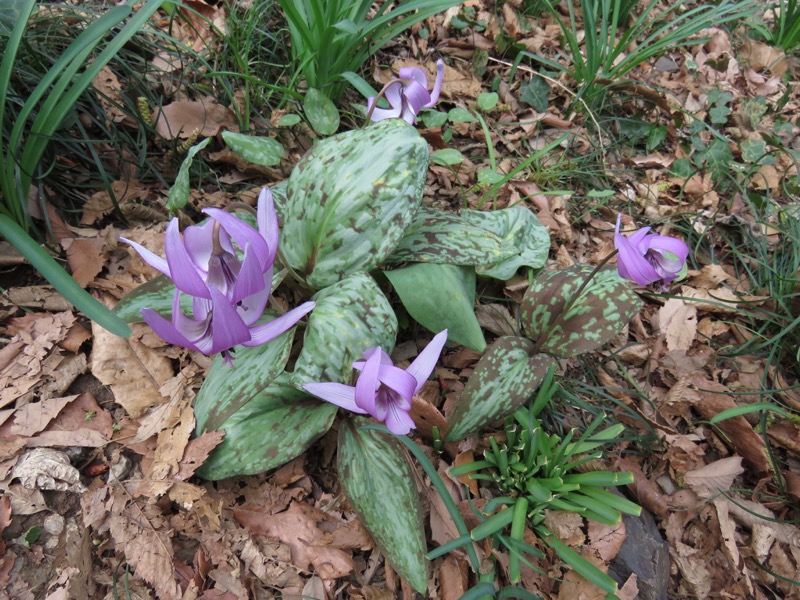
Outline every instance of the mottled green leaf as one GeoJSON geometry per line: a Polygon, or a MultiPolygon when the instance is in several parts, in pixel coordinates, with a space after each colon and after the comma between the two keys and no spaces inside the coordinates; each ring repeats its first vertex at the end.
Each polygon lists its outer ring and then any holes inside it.
{"type": "Polygon", "coordinates": [[[554,358],[545,354],[531,355],[534,345],[531,341],[521,337],[506,336],[497,339],[478,362],[458,401],[445,438],[449,442],[456,441],[481,430],[496,421],[512,413],[535,393],[551,364],[555,362],[554,358]]]}
{"type": "Polygon", "coordinates": [[[474,312],[475,288],[475,272],[473,268],[446,264],[426,263],[417,263],[403,268],[385,272],[408,312],[414,319],[434,333],[448,328],[448,339],[481,353],[487,345],[474,312]]]}
{"type": "Polygon", "coordinates": [[[523,328],[527,336],[535,340],[544,337],[539,349],[564,359],[596,349],[617,335],[641,307],[641,302],[625,280],[621,278],[613,267],[605,267],[595,274],[585,287],[579,291],[594,270],[590,265],[578,264],[566,269],[541,273],[527,291],[521,304],[523,328]]]}
{"type": "Polygon", "coordinates": [[[380,549],[394,569],[418,592],[424,595],[427,588],[427,574],[425,530],[416,485],[416,476],[406,457],[402,445],[390,435],[374,430],[355,429],[362,419],[343,422],[339,430],[338,451],[338,470],[339,480],[359,516],[380,549]]]}
{"type": "Polygon", "coordinates": [[[489,266],[478,266],[477,274],[502,280],[510,279],[522,265],[540,269],[545,263],[550,249],[550,238],[547,228],[541,224],[531,210],[520,204],[505,209],[488,212],[473,210],[463,210],[461,216],[470,223],[492,232],[505,241],[505,246],[515,248],[516,252],[512,257],[498,260],[489,266]]]}
{"type": "Polygon", "coordinates": [[[394,347],[397,330],[396,316],[390,304],[372,277],[365,273],[356,273],[319,292],[313,298],[317,305],[310,314],[304,336],[303,348],[297,360],[292,381],[297,386],[310,382],[336,382],[349,383],[352,373],[352,362],[360,358],[365,349],[380,346],[389,354],[394,347]]]}
{"type": "Polygon", "coordinates": [[[425,207],[420,207],[402,239],[386,262],[432,262],[466,266],[491,265],[508,259],[518,253],[517,249],[488,229],[476,225],[457,215],[425,207]]]}
{"type": "Polygon", "coordinates": [[[308,283],[317,289],[325,287],[356,271],[373,269],[389,255],[402,237],[420,203],[428,166],[428,144],[415,129],[399,119],[388,119],[359,130],[347,132],[321,141],[298,162],[289,179],[286,202],[277,203],[284,225],[281,241],[282,252],[294,270],[305,275],[308,283]]]}
{"type": "Polygon", "coordinates": [[[255,395],[252,399],[224,422],[221,427],[226,433],[224,440],[212,453],[196,474],[212,481],[234,476],[259,473],[282,465],[305,452],[312,443],[327,432],[334,420],[337,407],[329,403],[321,402],[289,385],[289,374],[283,373],[255,395]]]}
{"type": "Polygon", "coordinates": [[[241,134],[227,130],[222,132],[222,137],[230,149],[245,160],[255,164],[267,166],[273,166],[278,165],[285,152],[283,146],[276,140],[272,138],[264,136],[260,137],[241,134]]]}
{"type": "Polygon", "coordinates": [[[184,207],[188,201],[190,192],[190,181],[189,172],[195,155],[201,150],[206,147],[212,138],[207,138],[192,147],[190,147],[181,165],[173,186],[169,189],[166,207],[171,213],[175,213],[184,207]]]}
{"type": "Polygon", "coordinates": [[[320,135],[332,135],[338,130],[340,122],[339,112],[332,100],[315,88],[310,88],[306,93],[304,100],[303,107],[306,116],[313,129],[320,135]]]}
{"type": "MultiPolygon", "coordinates": [[[[249,348],[242,347],[236,349],[232,367],[225,364],[219,355],[215,358],[194,402],[194,410],[197,422],[197,434],[219,429],[228,418],[256,397],[259,392],[270,384],[284,368],[288,359],[294,330],[291,329],[268,343],[260,346],[249,348]]],[[[276,318],[274,314],[266,314],[268,319],[276,318]]]]}

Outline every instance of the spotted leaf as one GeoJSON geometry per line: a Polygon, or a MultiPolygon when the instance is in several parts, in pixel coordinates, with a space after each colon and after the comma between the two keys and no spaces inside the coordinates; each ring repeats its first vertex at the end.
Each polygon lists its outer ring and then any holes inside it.
{"type": "Polygon", "coordinates": [[[315,309],[310,313],[304,336],[303,348],[296,362],[293,381],[298,387],[307,382],[334,382],[349,383],[352,373],[352,362],[358,359],[366,348],[379,346],[389,353],[394,347],[397,330],[397,319],[390,304],[372,277],[365,273],[356,273],[317,293],[312,299],[317,303],[315,309]]]}
{"type": "Polygon", "coordinates": [[[561,358],[566,358],[598,348],[616,336],[636,313],[641,309],[641,302],[638,297],[612,267],[605,267],[598,271],[585,286],[581,289],[594,270],[590,265],[579,264],[562,270],[546,272],[539,275],[524,295],[521,305],[523,327],[526,335],[533,340],[540,340],[540,351],[549,353],[561,358]]]}
{"type": "Polygon", "coordinates": [[[489,265],[506,260],[516,254],[517,250],[491,231],[472,224],[460,216],[421,206],[401,241],[387,261],[392,263],[399,262],[419,262],[442,263],[466,266],[489,265]]]}
{"type": "Polygon", "coordinates": [[[449,425],[446,441],[456,441],[480,431],[494,422],[512,413],[535,393],[551,364],[555,362],[554,358],[546,354],[530,355],[535,346],[531,341],[521,337],[506,336],[497,339],[478,362],[459,399],[449,425]]]}
{"type": "Polygon", "coordinates": [[[419,593],[424,595],[427,588],[427,574],[425,530],[416,485],[417,478],[405,455],[403,446],[390,435],[373,430],[357,429],[357,424],[365,420],[356,419],[342,423],[339,430],[338,447],[338,470],[339,480],[359,516],[380,549],[391,565],[419,593]]]}
{"type": "Polygon", "coordinates": [[[327,432],[333,422],[337,409],[335,405],[320,401],[289,385],[289,374],[283,373],[254,395],[246,404],[227,418],[220,428],[226,432],[225,438],[196,473],[205,479],[217,480],[237,475],[246,475],[258,473],[277,467],[295,458],[307,450],[313,442],[327,432]]]}
{"type": "Polygon", "coordinates": [[[371,270],[391,254],[411,222],[421,200],[428,166],[428,144],[413,127],[398,119],[389,119],[359,130],[346,132],[318,142],[299,162],[289,178],[286,200],[277,204],[284,224],[281,240],[282,253],[291,267],[304,276],[311,287],[320,289],[341,280],[350,273],[371,270]]]}

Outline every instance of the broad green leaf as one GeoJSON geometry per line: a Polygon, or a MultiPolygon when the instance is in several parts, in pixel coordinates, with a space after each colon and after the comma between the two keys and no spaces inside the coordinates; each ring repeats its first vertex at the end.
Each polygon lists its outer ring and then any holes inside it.
{"type": "Polygon", "coordinates": [[[517,249],[488,229],[471,223],[466,219],[454,214],[448,213],[425,207],[420,207],[402,239],[386,262],[431,262],[467,266],[486,266],[509,259],[517,253],[517,249]]]}
{"type": "Polygon", "coordinates": [[[544,272],[539,275],[524,295],[521,305],[523,327],[527,336],[536,341],[543,337],[539,347],[542,352],[547,352],[561,358],[567,358],[596,349],[617,335],[641,307],[641,302],[625,280],[621,278],[613,267],[604,267],[595,274],[585,287],[581,288],[594,270],[591,265],[577,264],[563,270],[544,272]]]}
{"type": "Polygon", "coordinates": [[[517,249],[513,256],[495,261],[489,267],[485,263],[476,268],[477,274],[502,280],[510,279],[522,265],[534,268],[543,267],[549,254],[550,240],[547,228],[541,224],[532,211],[520,204],[505,209],[488,212],[473,210],[463,210],[461,215],[467,222],[492,232],[504,241],[506,246],[517,249]]]}
{"type": "Polygon", "coordinates": [[[336,133],[339,127],[340,119],[338,110],[330,98],[315,88],[310,88],[306,93],[303,104],[304,111],[308,120],[312,127],[318,134],[327,136],[336,133]]]}
{"type": "MultiPolygon", "coordinates": [[[[164,275],[159,275],[125,295],[114,307],[114,312],[127,323],[134,323],[143,322],[140,312],[145,308],[149,308],[168,318],[171,315],[175,286],[171,279],[164,275]]],[[[191,296],[183,294],[181,298],[181,307],[185,313],[190,314],[192,306],[191,296]]]]}
{"type": "Polygon", "coordinates": [[[268,137],[258,137],[241,134],[226,130],[222,132],[222,137],[230,149],[238,155],[250,163],[267,166],[273,166],[278,165],[285,152],[283,146],[275,139],[268,137]]]}
{"type": "Polygon", "coordinates": [[[190,181],[189,172],[195,155],[201,150],[206,147],[212,138],[207,138],[201,142],[191,147],[190,147],[181,165],[173,186],[169,189],[166,207],[171,213],[175,213],[184,207],[189,200],[190,188],[190,181]]]}
{"type": "Polygon", "coordinates": [[[410,315],[423,326],[436,333],[444,329],[448,329],[448,339],[481,353],[487,345],[474,312],[475,286],[475,272],[473,268],[446,264],[426,263],[417,263],[403,268],[385,272],[410,315]]]}
{"type": "Polygon", "coordinates": [[[344,421],[339,428],[338,451],[338,473],[341,484],[359,516],[380,549],[394,569],[418,592],[424,595],[427,588],[427,575],[425,530],[416,485],[416,476],[405,455],[404,447],[392,436],[373,430],[355,429],[362,419],[344,421]]]}
{"type": "Polygon", "coordinates": [[[548,105],[548,96],[550,91],[550,87],[547,81],[541,77],[533,76],[529,82],[525,83],[520,86],[520,100],[531,106],[538,112],[546,112],[548,105]]]}
{"type": "Polygon", "coordinates": [[[448,117],[448,113],[428,109],[421,111],[420,116],[424,125],[427,129],[442,127],[447,121],[448,117]]]}
{"type": "Polygon", "coordinates": [[[337,409],[335,405],[319,401],[289,385],[289,374],[283,373],[253,396],[250,401],[227,419],[221,427],[226,433],[224,440],[213,452],[197,472],[203,479],[218,480],[237,475],[246,475],[258,473],[280,466],[302,454],[320,437],[325,434],[333,423],[337,409]]]}
{"type": "Polygon", "coordinates": [[[456,441],[481,430],[496,421],[512,413],[535,393],[551,364],[555,362],[554,358],[545,354],[530,355],[535,345],[526,338],[507,336],[497,339],[479,361],[459,399],[449,425],[446,441],[456,441]]]}
{"type": "Polygon", "coordinates": [[[278,127],[290,127],[295,125],[301,122],[301,117],[294,113],[288,113],[290,114],[283,115],[278,122],[278,127]]]}
{"type": "Polygon", "coordinates": [[[460,164],[464,161],[464,157],[460,151],[450,148],[445,148],[435,151],[431,156],[431,161],[435,164],[442,166],[452,166],[460,164]]]}
{"type": "Polygon", "coordinates": [[[463,108],[459,107],[455,107],[449,111],[448,116],[449,120],[454,123],[462,123],[477,122],[477,119],[467,110],[463,108]]]}
{"type": "Polygon", "coordinates": [[[490,111],[497,106],[499,99],[499,95],[495,92],[483,92],[478,96],[477,101],[477,105],[481,110],[486,111],[490,111]]]}
{"type": "Polygon", "coordinates": [[[297,360],[292,381],[297,386],[311,382],[332,382],[349,383],[352,373],[352,363],[360,358],[365,349],[381,346],[388,354],[393,350],[397,331],[397,320],[393,309],[372,277],[365,273],[355,273],[341,281],[320,291],[313,298],[317,305],[310,314],[304,336],[303,348],[297,360]]]}
{"type": "Polygon", "coordinates": [[[402,237],[421,201],[428,165],[428,144],[415,129],[399,119],[387,119],[363,129],[348,132],[320,141],[298,162],[289,179],[286,202],[276,203],[284,224],[281,247],[286,260],[296,272],[304,274],[309,285],[318,289],[328,286],[352,272],[372,270],[389,255],[402,237]]]}
{"type": "MultiPolygon", "coordinates": [[[[226,420],[249,402],[253,400],[261,390],[265,388],[283,371],[289,356],[293,334],[293,328],[266,344],[250,348],[240,347],[235,352],[232,367],[225,364],[220,355],[215,358],[194,402],[194,410],[197,421],[197,434],[219,429],[226,420]]],[[[274,314],[267,317],[274,318],[274,314]]]]}

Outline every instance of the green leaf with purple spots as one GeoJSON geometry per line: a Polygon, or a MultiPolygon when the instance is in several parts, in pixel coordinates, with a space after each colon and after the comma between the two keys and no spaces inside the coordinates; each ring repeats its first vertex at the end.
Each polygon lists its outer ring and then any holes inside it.
{"type": "Polygon", "coordinates": [[[204,479],[217,480],[237,475],[255,474],[280,466],[302,454],[320,437],[327,432],[333,422],[337,409],[335,405],[319,401],[289,384],[289,374],[283,372],[267,386],[255,394],[243,407],[226,419],[220,428],[226,432],[223,442],[217,446],[197,472],[204,479]]]}
{"type": "Polygon", "coordinates": [[[281,242],[282,254],[293,269],[305,277],[310,286],[320,289],[339,281],[352,272],[371,270],[386,259],[401,240],[421,201],[428,167],[428,144],[413,127],[398,119],[388,119],[365,128],[336,135],[319,142],[298,162],[289,179],[286,200],[276,204],[283,223],[281,242]]]}
{"type": "Polygon", "coordinates": [[[468,266],[489,265],[509,259],[517,253],[517,249],[489,230],[472,224],[460,216],[425,207],[420,207],[402,239],[386,262],[392,263],[403,262],[426,262],[468,266]]]}
{"type": "Polygon", "coordinates": [[[428,576],[425,555],[426,551],[425,528],[416,485],[417,477],[407,458],[404,448],[393,436],[374,430],[357,429],[358,424],[366,421],[361,418],[342,422],[339,430],[338,447],[338,473],[340,482],[357,513],[391,566],[419,593],[425,595],[428,576]]]}
{"type": "Polygon", "coordinates": [[[453,442],[480,431],[496,421],[512,413],[535,393],[550,366],[555,362],[554,358],[546,354],[531,355],[534,345],[531,341],[521,337],[506,336],[497,339],[478,362],[460,397],[450,422],[445,441],[453,442]]]}
{"type": "Polygon", "coordinates": [[[615,337],[641,308],[642,303],[626,281],[621,278],[614,267],[602,267],[581,290],[594,269],[591,265],[579,264],[562,270],[541,273],[526,292],[521,305],[523,329],[526,335],[533,340],[540,340],[540,351],[549,353],[561,358],[568,358],[578,354],[595,350],[615,337]]]}
{"type": "Polygon", "coordinates": [[[370,275],[362,272],[351,275],[341,281],[322,290],[313,296],[316,306],[309,316],[304,335],[303,348],[297,360],[292,381],[299,387],[308,382],[332,382],[349,383],[352,375],[352,363],[359,358],[366,349],[379,346],[390,354],[394,347],[398,324],[394,311],[378,285],[370,275]]]}

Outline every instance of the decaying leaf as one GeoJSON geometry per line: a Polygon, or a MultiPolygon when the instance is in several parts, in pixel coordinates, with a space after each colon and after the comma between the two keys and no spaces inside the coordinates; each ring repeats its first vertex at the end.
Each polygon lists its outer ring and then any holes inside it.
{"type": "Polygon", "coordinates": [[[86,488],[80,481],[80,475],[77,469],[71,465],[70,461],[65,453],[47,448],[37,448],[26,453],[20,458],[17,465],[11,472],[12,478],[17,478],[23,486],[32,489],[68,491],[79,493],[85,492],[86,488]]]}
{"type": "Polygon", "coordinates": [[[702,496],[706,496],[730,489],[735,478],[744,472],[742,465],[742,457],[733,456],[718,460],[698,469],[684,473],[685,483],[702,496]]]}

